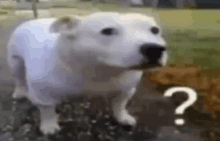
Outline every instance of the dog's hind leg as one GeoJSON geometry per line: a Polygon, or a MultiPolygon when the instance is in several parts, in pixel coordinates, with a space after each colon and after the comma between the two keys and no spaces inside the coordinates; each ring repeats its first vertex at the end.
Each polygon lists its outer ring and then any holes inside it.
{"type": "Polygon", "coordinates": [[[15,89],[13,94],[13,98],[17,99],[22,98],[27,96],[27,88],[25,74],[25,70],[24,61],[21,57],[14,55],[16,56],[9,56],[8,58],[8,62],[11,73],[15,81],[15,89]]]}

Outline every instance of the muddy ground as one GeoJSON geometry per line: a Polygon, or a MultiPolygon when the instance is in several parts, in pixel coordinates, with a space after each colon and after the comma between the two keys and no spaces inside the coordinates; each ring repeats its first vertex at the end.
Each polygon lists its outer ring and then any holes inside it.
{"type": "MultiPolygon", "coordinates": [[[[11,97],[14,87],[12,78],[7,68],[6,59],[6,51],[5,44],[0,44],[0,129],[0,141],[6,141],[13,140],[17,141],[30,140],[40,140],[44,141],[49,140],[98,140],[132,140],[165,141],[220,141],[220,115],[217,109],[215,112],[212,104],[208,103],[211,108],[207,110],[207,107],[204,106],[204,98],[209,99],[213,97],[213,95],[208,97],[204,95],[207,90],[212,91],[215,86],[216,88],[215,96],[218,96],[216,81],[214,83],[208,76],[200,75],[204,73],[196,67],[192,66],[186,69],[181,69],[177,70],[175,65],[172,65],[168,68],[159,72],[147,72],[145,73],[140,87],[137,93],[128,105],[129,112],[137,117],[138,121],[137,128],[133,129],[123,127],[114,121],[111,117],[111,113],[106,109],[107,105],[102,98],[98,97],[91,99],[79,98],[72,101],[65,101],[62,105],[58,106],[58,111],[61,116],[61,122],[62,130],[53,135],[47,136],[42,135],[38,130],[39,123],[38,112],[29,101],[25,100],[16,101],[15,111],[13,113],[13,100],[11,97]],[[184,115],[179,116],[175,115],[175,109],[188,97],[183,93],[176,94],[171,98],[164,98],[163,95],[164,91],[174,86],[181,86],[189,86],[195,89],[200,94],[196,103],[185,111],[184,115]],[[182,126],[177,126],[173,123],[176,117],[185,119],[186,123],[182,126]],[[75,111],[75,113],[69,114],[68,109],[75,111]],[[97,111],[101,111],[102,115],[98,116],[97,111]],[[109,129],[110,126],[114,126],[116,129],[109,129]],[[103,115],[108,115],[110,117],[106,119],[103,115]],[[75,119],[75,121],[67,121],[67,119],[75,119]],[[95,119],[97,124],[91,122],[95,119]],[[211,114],[211,111],[216,113],[216,115],[211,114]],[[102,126],[108,123],[111,125],[102,126]],[[75,104],[71,103],[75,100],[75,104]],[[85,113],[78,114],[83,111],[85,113]]],[[[16,22],[9,31],[5,31],[4,27],[0,27],[0,38],[7,41],[10,34],[15,27],[28,19],[21,19],[16,22]]],[[[219,105],[215,102],[214,100],[215,105],[219,105]]]]}

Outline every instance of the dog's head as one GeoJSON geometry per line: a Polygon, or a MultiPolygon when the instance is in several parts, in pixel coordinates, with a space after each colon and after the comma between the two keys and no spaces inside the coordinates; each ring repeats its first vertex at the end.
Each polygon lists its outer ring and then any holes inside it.
{"type": "Polygon", "coordinates": [[[159,26],[155,22],[154,18],[140,14],[134,13],[127,14],[123,14],[108,12],[99,12],[86,16],[82,17],[76,16],[68,16],[57,19],[50,27],[50,32],[55,33],[60,33],[63,35],[69,35],[73,36],[72,41],[75,54],[79,54],[84,57],[89,56],[93,58],[98,62],[104,63],[106,65],[116,67],[120,67],[128,69],[143,69],[157,66],[161,67],[166,65],[168,58],[168,48],[161,34],[161,30],[159,26]]]}

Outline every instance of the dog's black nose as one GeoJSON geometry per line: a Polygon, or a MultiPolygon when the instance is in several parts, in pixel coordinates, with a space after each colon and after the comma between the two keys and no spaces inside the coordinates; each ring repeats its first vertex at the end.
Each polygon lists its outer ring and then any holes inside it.
{"type": "Polygon", "coordinates": [[[146,58],[149,60],[148,64],[157,64],[159,59],[160,59],[161,55],[162,55],[162,51],[165,51],[166,49],[166,47],[161,46],[153,44],[143,44],[140,49],[141,54],[146,58]]]}

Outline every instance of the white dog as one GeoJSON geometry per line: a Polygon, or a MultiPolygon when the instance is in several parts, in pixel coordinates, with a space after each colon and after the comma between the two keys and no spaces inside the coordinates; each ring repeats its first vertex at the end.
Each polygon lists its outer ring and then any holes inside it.
{"type": "Polygon", "coordinates": [[[34,104],[38,107],[41,113],[41,126],[40,128],[43,133],[53,133],[57,128],[59,131],[58,120],[58,116],[55,112],[55,106],[60,101],[60,97],[64,95],[73,95],[85,93],[92,95],[118,91],[121,93],[112,101],[112,108],[114,116],[119,123],[136,126],[136,120],[126,110],[126,105],[129,99],[135,94],[137,85],[141,78],[143,73],[141,69],[156,66],[162,67],[166,65],[168,58],[168,53],[166,43],[161,36],[161,32],[158,26],[152,17],[150,17],[135,13],[123,14],[108,12],[99,12],[84,17],[74,16],[66,16],[61,18],[39,19],[26,22],[17,28],[13,33],[9,41],[8,48],[8,63],[12,74],[15,79],[16,87],[12,97],[17,98],[27,97],[34,104]]]}

